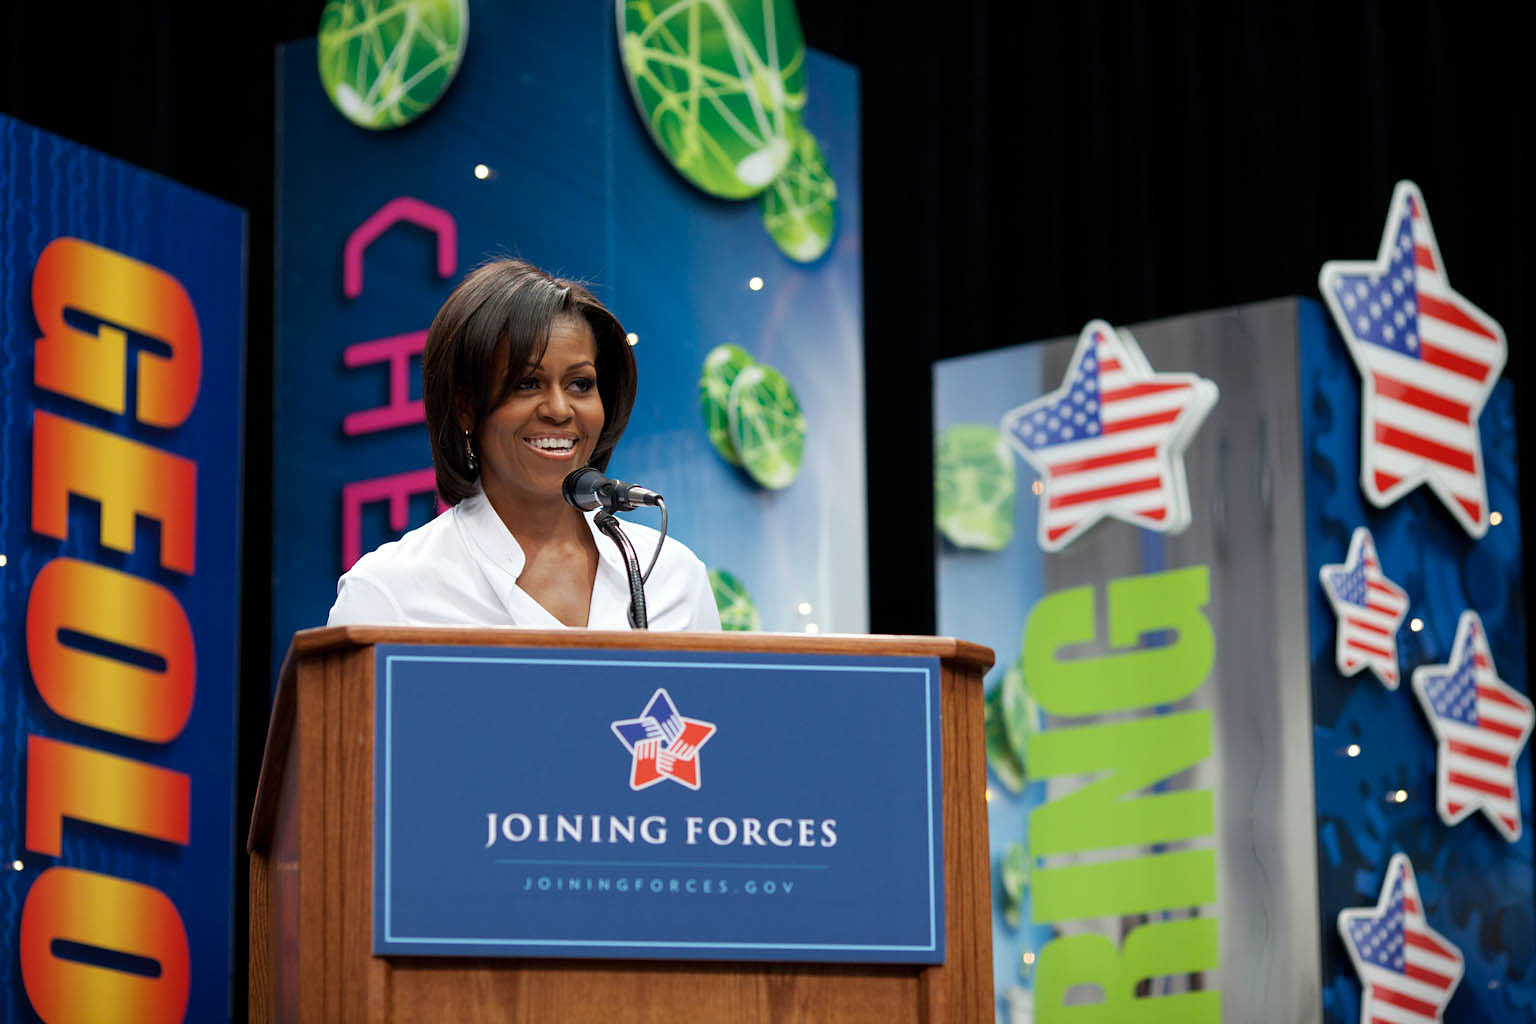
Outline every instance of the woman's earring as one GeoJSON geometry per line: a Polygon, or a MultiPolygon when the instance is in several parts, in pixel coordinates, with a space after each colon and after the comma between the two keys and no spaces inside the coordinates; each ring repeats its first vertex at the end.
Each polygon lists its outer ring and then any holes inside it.
{"type": "Polygon", "coordinates": [[[471,435],[469,431],[465,428],[464,432],[466,461],[468,470],[472,473],[476,472],[478,468],[478,464],[473,447],[471,435]]]}

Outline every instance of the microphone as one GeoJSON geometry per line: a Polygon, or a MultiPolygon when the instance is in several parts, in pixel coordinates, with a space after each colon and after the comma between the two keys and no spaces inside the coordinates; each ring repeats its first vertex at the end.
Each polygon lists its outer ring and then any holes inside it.
{"type": "Polygon", "coordinates": [[[607,477],[597,469],[589,466],[574,471],[563,480],[562,489],[564,499],[576,508],[586,511],[601,508],[609,512],[628,511],[643,505],[661,505],[663,500],[661,495],[647,488],[607,477]]]}

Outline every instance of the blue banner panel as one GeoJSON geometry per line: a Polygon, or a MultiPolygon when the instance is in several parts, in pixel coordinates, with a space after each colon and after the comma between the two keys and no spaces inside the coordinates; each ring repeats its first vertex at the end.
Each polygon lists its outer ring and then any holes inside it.
{"type": "Polygon", "coordinates": [[[584,0],[572,4],[474,4],[462,66],[438,104],[402,129],[370,132],[350,124],[325,95],[313,40],[290,43],[280,53],[274,504],[274,649],[279,658],[296,630],[324,623],[338,578],[359,556],[438,513],[421,400],[421,350],[431,318],[461,278],[485,260],[517,255],[556,274],[585,279],[632,334],[640,381],[636,407],[608,470],[666,495],[672,534],[740,586],[726,623],[782,631],[863,632],[867,627],[858,73],[833,58],[806,50],[804,126],[817,140],[836,185],[838,228],[825,254],[806,264],[784,255],[766,230],[759,199],[727,202],[696,190],[658,151],[633,103],[618,52],[613,0],[584,0]],[[783,374],[804,412],[804,448],[795,479],[775,489],[760,484],[712,442],[701,385],[707,357],[725,347],[783,374]]]}
{"type": "MultiPolygon", "coordinates": [[[[939,630],[964,633],[1000,651],[987,699],[995,991],[1003,1020],[1060,1020],[1120,990],[1119,1020],[1155,999],[1169,1019],[1197,1019],[1196,1003],[1233,1020],[1443,1019],[1447,1024],[1532,1019],[1536,996],[1529,684],[1513,386],[1488,378],[1486,405],[1458,404],[1430,393],[1427,373],[1411,389],[1362,374],[1319,303],[1297,298],[1180,317],[1119,330],[1117,366],[1197,374],[1219,386],[1220,398],[1182,455],[1192,521],[1182,534],[1139,528],[1113,514],[1052,552],[1053,478],[1009,452],[1007,426],[1062,398],[1092,403],[1081,335],[950,360],[935,367],[939,630]],[[1376,470],[1362,475],[1362,438],[1383,440],[1362,393],[1455,421],[1452,438],[1480,437],[1480,463],[1460,470],[1464,492],[1477,470],[1477,511],[1423,485],[1379,508],[1362,483],[1387,491],[1376,470]],[[1182,852],[1166,839],[1212,831],[1216,884],[1178,894],[1166,876],[1136,906],[1109,903],[1106,886],[1079,881],[1136,857],[1182,852]],[[1130,660],[1172,654],[1208,627],[1209,677],[1178,703],[1161,690],[1130,717],[1114,705],[1164,684],[1177,661],[1130,660]],[[1105,785],[1121,786],[1118,807],[1158,800],[1156,845],[1100,810],[1105,785]],[[1204,822],[1177,814],[1205,798],[1215,810],[1204,822]],[[1170,634],[1181,597],[1200,608],[1170,634]],[[1116,991],[1115,970],[1152,980],[1116,991]],[[1133,965],[1155,947],[1157,972],[1133,965]]],[[[1145,380],[1096,392],[1106,404],[1155,396],[1145,380]]],[[[1046,417],[1039,446],[1063,435],[1046,417]]],[[[1450,445],[1412,449],[1439,458],[1450,445]]]]}
{"type": "Polygon", "coordinates": [[[1420,487],[1382,510],[1367,502],[1360,487],[1362,387],[1343,340],[1320,307],[1305,303],[1300,323],[1307,545],[1309,578],[1310,664],[1314,727],[1319,897],[1323,929],[1323,1019],[1330,1024],[1351,1024],[1361,1018],[1361,978],[1335,922],[1341,911],[1376,907],[1395,854],[1406,855],[1420,896],[1422,921],[1464,960],[1459,983],[1441,1001],[1446,1022],[1526,1020],[1536,1011],[1536,964],[1531,765],[1528,745],[1521,745],[1509,770],[1517,830],[1476,802],[1453,826],[1436,807],[1443,790],[1436,773],[1454,766],[1437,741],[1430,715],[1414,692],[1414,676],[1457,661],[1459,627],[1466,612],[1476,613],[1486,640],[1488,658],[1498,679],[1518,694],[1530,694],[1521,574],[1522,552],[1514,389],[1508,380],[1497,383],[1477,419],[1492,526],[1481,539],[1470,536],[1428,487],[1420,487]],[[1348,676],[1341,671],[1338,640],[1348,618],[1332,611],[1319,572],[1354,562],[1353,537],[1359,527],[1368,528],[1380,574],[1403,594],[1397,631],[1387,640],[1367,638],[1370,647],[1387,652],[1385,672],[1373,657],[1348,676]]]}
{"type": "Polygon", "coordinates": [[[938,660],[719,653],[380,646],[376,666],[374,952],[398,954],[937,963],[945,959],[938,660]]]}
{"type": "Polygon", "coordinates": [[[229,1019],[230,1015],[234,749],[246,215],[238,209],[19,122],[0,119],[0,539],[0,858],[0,1019],[229,1019]]]}

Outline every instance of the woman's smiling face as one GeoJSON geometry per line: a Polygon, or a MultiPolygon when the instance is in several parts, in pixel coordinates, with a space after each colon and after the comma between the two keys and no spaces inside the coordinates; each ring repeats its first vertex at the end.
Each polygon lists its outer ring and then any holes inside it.
{"type": "Polygon", "coordinates": [[[538,365],[521,368],[508,397],[483,420],[475,443],[484,489],[494,502],[497,495],[516,500],[561,500],[561,486],[566,475],[589,462],[605,423],[605,411],[597,388],[596,339],[584,318],[566,316],[552,322],[547,346],[538,365]]]}

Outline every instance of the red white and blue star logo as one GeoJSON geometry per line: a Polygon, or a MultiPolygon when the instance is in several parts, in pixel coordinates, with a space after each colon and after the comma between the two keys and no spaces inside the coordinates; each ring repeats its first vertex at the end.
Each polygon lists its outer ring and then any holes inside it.
{"type": "Polygon", "coordinates": [[[1464,973],[1464,960],[1460,950],[1428,925],[1411,863],[1405,853],[1392,856],[1377,907],[1340,910],[1337,926],[1359,976],[1362,988],[1360,1024],[1387,1022],[1414,1024],[1442,1021],[1445,1008],[1464,973]]]}
{"type": "Polygon", "coordinates": [[[1085,325],[1060,389],[1004,414],[1001,430],[1009,442],[1041,475],[1038,541],[1045,551],[1059,551],[1105,516],[1166,533],[1180,533],[1192,520],[1182,452],[1219,397],[1215,383],[1190,373],[1155,373],[1131,334],[1098,319],[1085,325]]]}
{"type": "Polygon", "coordinates": [[[1384,574],[1378,560],[1372,536],[1363,525],[1354,531],[1346,562],[1321,566],[1320,580],[1337,620],[1336,663],[1341,675],[1352,676],[1368,667],[1389,690],[1396,690],[1400,680],[1396,637],[1410,604],[1406,592],[1384,574]]]}
{"type": "Polygon", "coordinates": [[[1403,180],[1396,188],[1376,261],[1329,261],[1321,269],[1318,285],[1362,377],[1361,487],[1375,506],[1384,508],[1425,482],[1473,538],[1484,536],[1490,523],[1478,424],[1479,415],[1506,362],[1507,348],[1502,326],[1450,287],[1423,199],[1414,183],[1403,180]]]}
{"type": "Polygon", "coordinates": [[[1532,701],[1497,677],[1481,618],[1471,610],[1462,612],[1449,664],[1418,667],[1413,673],[1412,686],[1439,742],[1436,807],[1445,825],[1455,825],[1480,809],[1509,843],[1518,840],[1522,832],[1517,763],[1534,725],[1532,701]]]}
{"type": "Polygon", "coordinates": [[[698,790],[701,785],[699,750],[717,730],[715,724],[681,716],[665,688],[656,689],[640,717],[612,722],[610,727],[632,756],[630,788],[639,791],[669,778],[693,790],[698,790]]]}

